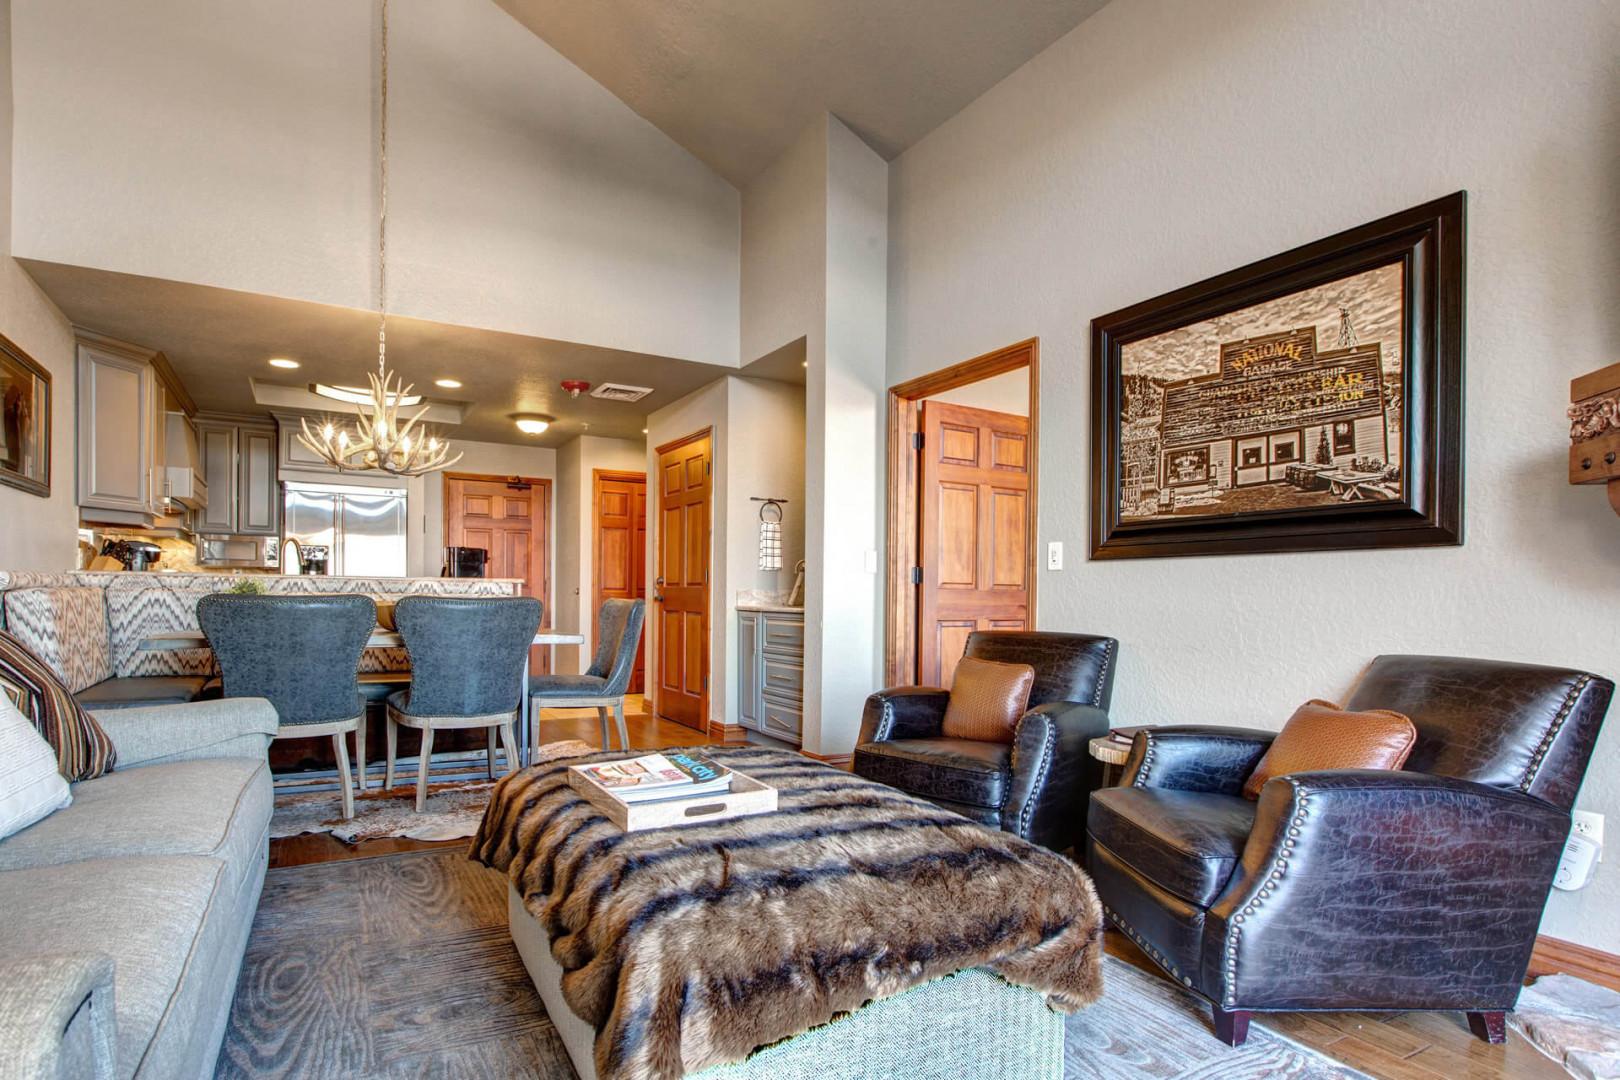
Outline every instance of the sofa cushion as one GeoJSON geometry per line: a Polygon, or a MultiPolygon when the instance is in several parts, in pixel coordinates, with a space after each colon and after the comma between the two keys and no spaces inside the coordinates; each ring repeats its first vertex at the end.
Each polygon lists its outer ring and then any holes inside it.
{"type": "Polygon", "coordinates": [[[7,694],[56,752],[59,772],[70,781],[91,779],[111,770],[116,762],[115,747],[96,721],[74,698],[66,685],[44,662],[8,632],[0,630],[0,691],[7,694]]]}
{"type": "Polygon", "coordinates": [[[233,895],[241,877],[249,870],[271,816],[273,792],[263,757],[198,759],[129,769],[73,786],[73,804],[0,843],[0,872],[124,855],[207,855],[228,861],[227,886],[233,895]]]}
{"type": "Polygon", "coordinates": [[[94,950],[113,956],[118,1076],[176,1076],[179,1062],[199,1055],[176,1050],[213,1026],[208,1014],[219,1009],[219,994],[230,995],[232,987],[203,985],[209,980],[190,971],[216,970],[219,950],[232,946],[224,918],[209,918],[211,906],[223,908],[229,900],[222,890],[224,863],[195,855],[94,859],[0,874],[0,908],[7,916],[0,924],[0,948],[7,956],[50,955],[94,950]],[[161,1029],[167,1029],[161,1054],[156,1044],[161,1029]]]}
{"type": "Polygon", "coordinates": [[[67,783],[58,771],[55,751],[8,697],[0,693],[0,840],[69,805],[72,797],[67,783]]]}
{"type": "Polygon", "coordinates": [[[185,703],[201,698],[210,678],[198,675],[194,676],[151,676],[108,679],[80,691],[73,696],[87,709],[98,710],[185,703]]]}
{"type": "Polygon", "coordinates": [[[1094,842],[1111,851],[1138,873],[1169,893],[1206,909],[1215,901],[1234,871],[1253,824],[1256,804],[1240,796],[1148,788],[1118,787],[1093,792],[1086,826],[1094,842]]]}
{"type": "Polygon", "coordinates": [[[854,770],[857,774],[926,798],[984,808],[998,808],[1005,802],[1012,747],[999,743],[943,738],[880,741],[856,747],[854,770]]]}
{"type": "Polygon", "coordinates": [[[7,629],[74,692],[113,676],[104,590],[96,586],[63,587],[17,589],[3,594],[7,629]]]}

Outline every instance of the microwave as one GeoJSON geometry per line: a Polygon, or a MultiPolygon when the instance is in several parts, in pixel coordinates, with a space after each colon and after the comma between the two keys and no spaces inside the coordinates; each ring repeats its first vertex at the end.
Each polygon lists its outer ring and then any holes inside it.
{"type": "Polygon", "coordinates": [[[269,536],[199,535],[197,542],[197,562],[199,566],[279,569],[280,542],[278,537],[269,536]]]}

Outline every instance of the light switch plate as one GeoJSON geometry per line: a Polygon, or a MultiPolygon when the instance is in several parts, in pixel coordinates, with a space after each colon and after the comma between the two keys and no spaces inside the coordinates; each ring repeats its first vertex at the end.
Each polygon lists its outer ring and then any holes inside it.
{"type": "Polygon", "coordinates": [[[1059,541],[1049,541],[1047,549],[1047,569],[1051,571],[1061,571],[1063,567],[1063,543],[1059,541]]]}

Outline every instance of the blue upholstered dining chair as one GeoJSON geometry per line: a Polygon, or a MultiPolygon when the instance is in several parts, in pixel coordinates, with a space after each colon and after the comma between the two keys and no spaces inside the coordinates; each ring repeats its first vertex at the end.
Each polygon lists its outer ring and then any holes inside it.
{"type": "Polygon", "coordinates": [[[275,708],[280,722],[275,738],[332,737],[340,776],[344,818],[354,817],[352,780],[345,736],[353,731],[360,748],[364,746],[366,713],[357,682],[360,657],[376,624],[376,608],[371,598],[361,595],[244,595],[217,593],[200,598],[197,608],[198,619],[219,664],[224,697],[266,697],[275,708]]]}
{"type": "Polygon", "coordinates": [[[421,745],[415,803],[418,813],[425,808],[434,730],[484,728],[488,730],[488,775],[494,779],[498,735],[505,745],[508,773],[516,768],[517,754],[514,720],[522,701],[524,664],[542,617],[542,602],[530,597],[486,598],[407,596],[398,601],[393,618],[412,661],[411,687],[388,696],[385,787],[393,788],[398,731],[401,725],[421,730],[421,745]]]}
{"type": "Polygon", "coordinates": [[[591,665],[583,675],[533,675],[529,684],[536,726],[543,708],[596,708],[600,723],[603,750],[610,749],[608,711],[613,711],[621,746],[628,751],[629,746],[624,714],[624,701],[635,667],[644,622],[645,600],[639,599],[606,599],[599,610],[597,647],[591,665]]]}

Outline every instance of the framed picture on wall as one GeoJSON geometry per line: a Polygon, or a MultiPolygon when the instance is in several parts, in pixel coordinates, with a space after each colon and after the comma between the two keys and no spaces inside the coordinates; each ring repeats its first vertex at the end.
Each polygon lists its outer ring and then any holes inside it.
{"type": "Polygon", "coordinates": [[[1098,318],[1092,322],[1092,557],[1098,559],[1462,544],[1463,320],[1465,193],[1460,192],[1098,318]]]}
{"type": "Polygon", "coordinates": [[[51,389],[49,373],[9,339],[0,335],[0,483],[45,497],[50,495],[51,389]]]}

